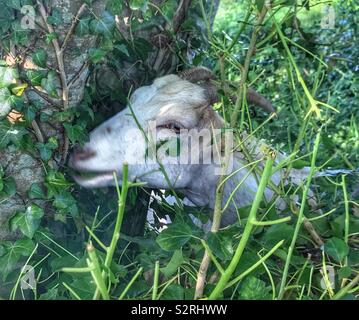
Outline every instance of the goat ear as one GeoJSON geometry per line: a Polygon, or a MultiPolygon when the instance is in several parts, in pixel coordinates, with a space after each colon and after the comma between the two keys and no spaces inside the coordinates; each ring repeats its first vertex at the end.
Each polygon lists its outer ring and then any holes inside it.
{"type": "Polygon", "coordinates": [[[223,127],[224,125],[224,120],[209,106],[205,108],[204,108],[202,112],[201,117],[199,121],[197,126],[199,130],[204,128],[211,129],[219,129],[223,127]]]}

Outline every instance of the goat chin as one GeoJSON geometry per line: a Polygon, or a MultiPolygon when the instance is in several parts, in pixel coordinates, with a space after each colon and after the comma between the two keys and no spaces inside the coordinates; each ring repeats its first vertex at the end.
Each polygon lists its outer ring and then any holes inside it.
{"type": "Polygon", "coordinates": [[[97,174],[94,176],[90,177],[86,177],[78,175],[74,175],[73,177],[76,183],[86,188],[99,188],[111,186],[115,186],[114,173],[110,172],[106,173],[97,174]]]}

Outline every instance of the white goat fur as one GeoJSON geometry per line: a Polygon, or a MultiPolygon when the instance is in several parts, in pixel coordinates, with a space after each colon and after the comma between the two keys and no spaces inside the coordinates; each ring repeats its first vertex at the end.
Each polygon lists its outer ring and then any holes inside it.
{"type": "MultiPolygon", "coordinates": [[[[165,158],[161,159],[168,177],[167,181],[158,163],[146,163],[145,157],[143,136],[138,134],[138,122],[145,132],[151,121],[155,121],[159,127],[157,134],[158,141],[174,136],[172,131],[161,125],[171,122],[177,122],[182,127],[187,129],[218,128],[224,127],[224,121],[211,107],[206,96],[206,91],[200,86],[182,79],[175,75],[168,75],[155,80],[152,85],[139,88],[132,95],[130,99],[131,110],[128,105],[124,110],[108,120],[91,132],[89,141],[80,152],[85,152],[91,156],[85,157],[79,157],[75,151],[70,158],[70,166],[81,172],[90,172],[96,175],[90,178],[75,176],[75,180],[81,185],[89,188],[102,187],[114,185],[113,174],[114,170],[121,180],[122,163],[126,160],[129,164],[129,175],[131,180],[140,180],[146,182],[148,187],[163,189],[169,188],[168,180],[173,188],[179,190],[196,205],[214,207],[216,185],[219,178],[215,173],[219,166],[215,164],[185,164],[167,162],[165,158]]],[[[242,179],[245,179],[236,192],[222,219],[222,225],[232,224],[237,218],[236,209],[252,203],[258,186],[258,182],[254,174],[249,172],[251,167],[247,166],[236,173],[226,182],[224,189],[223,204],[225,204],[230,195],[242,179]]],[[[262,148],[265,144],[250,137],[246,145],[254,159],[261,159],[263,155],[262,148]]],[[[232,172],[247,165],[249,161],[239,152],[234,152],[234,164],[232,172]]],[[[282,173],[278,171],[270,178],[275,185],[279,185],[282,173]]],[[[275,192],[268,188],[264,191],[266,199],[270,200],[275,192]]]]}

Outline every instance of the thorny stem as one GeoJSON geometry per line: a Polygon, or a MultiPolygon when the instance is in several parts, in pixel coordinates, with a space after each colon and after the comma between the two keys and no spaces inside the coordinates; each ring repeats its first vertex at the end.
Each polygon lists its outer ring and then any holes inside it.
{"type": "MultiPolygon", "coordinates": [[[[232,129],[236,126],[241,105],[242,97],[244,93],[244,87],[248,74],[250,61],[253,54],[255,50],[255,46],[259,30],[268,10],[265,3],[261,12],[258,18],[257,26],[254,30],[252,36],[247,54],[245,60],[244,69],[241,76],[235,109],[232,115],[231,124],[232,129]]],[[[219,186],[216,190],[215,203],[213,216],[213,220],[211,228],[211,232],[217,232],[220,226],[222,211],[222,203],[224,184],[223,182],[226,176],[224,173],[226,173],[229,162],[229,155],[226,155],[224,162],[223,171],[218,182],[218,186],[219,186]]],[[[202,297],[204,289],[206,278],[207,272],[211,258],[206,249],[201,262],[197,276],[196,286],[194,298],[197,299],[202,297]]]]}
{"type": "Polygon", "coordinates": [[[97,288],[100,292],[104,300],[108,300],[110,299],[106,286],[104,277],[102,273],[101,274],[101,269],[96,253],[95,249],[92,244],[91,241],[87,246],[87,250],[89,257],[88,261],[87,262],[89,268],[91,268],[91,274],[96,284],[97,288]]]}
{"type": "Polygon", "coordinates": [[[244,230],[240,241],[233,257],[229,265],[222,275],[219,281],[209,297],[209,299],[214,300],[218,298],[225,288],[237,266],[251,234],[252,230],[255,225],[258,210],[264,194],[265,189],[267,186],[271,175],[272,167],[274,162],[274,158],[271,154],[267,160],[263,172],[262,177],[257,190],[254,201],[251,208],[246,225],[244,230]]]}
{"type": "Polygon", "coordinates": [[[257,39],[259,31],[266,15],[268,11],[267,5],[264,3],[262,10],[259,15],[256,27],[254,28],[249,45],[243,68],[239,85],[238,94],[238,98],[235,105],[234,110],[231,117],[231,127],[233,128],[236,126],[238,118],[242,105],[242,98],[245,91],[244,87],[246,82],[249,70],[251,59],[254,53],[257,39]]]}
{"type": "Polygon", "coordinates": [[[290,246],[288,250],[287,257],[284,269],[279,292],[278,299],[283,299],[285,288],[287,278],[290,264],[294,249],[300,229],[305,219],[304,214],[305,204],[310,187],[311,181],[313,177],[316,170],[315,164],[319,146],[321,132],[321,128],[316,137],[314,144],[310,170],[307,180],[306,184],[303,191],[301,203],[300,210],[297,217],[297,221],[292,239],[290,246]]]}
{"type": "MultiPolygon", "coordinates": [[[[118,241],[120,237],[120,231],[123,219],[126,201],[128,190],[130,186],[128,179],[128,163],[124,162],[122,170],[122,187],[120,193],[119,186],[117,179],[115,174],[114,174],[116,185],[117,192],[119,196],[118,205],[118,209],[115,227],[114,230],[110,245],[107,249],[106,254],[104,265],[105,270],[101,273],[105,280],[107,279],[106,270],[109,270],[118,241]]],[[[99,299],[99,289],[98,287],[94,295],[94,299],[99,299]]]]}

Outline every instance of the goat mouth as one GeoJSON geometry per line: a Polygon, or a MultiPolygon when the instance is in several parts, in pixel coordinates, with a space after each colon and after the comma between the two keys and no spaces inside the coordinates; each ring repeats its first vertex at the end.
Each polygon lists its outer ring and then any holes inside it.
{"type": "Polygon", "coordinates": [[[84,172],[77,174],[73,175],[73,180],[74,178],[75,182],[82,186],[86,188],[96,188],[109,186],[114,185],[115,181],[114,178],[114,171],[107,171],[105,172],[84,172]]]}

